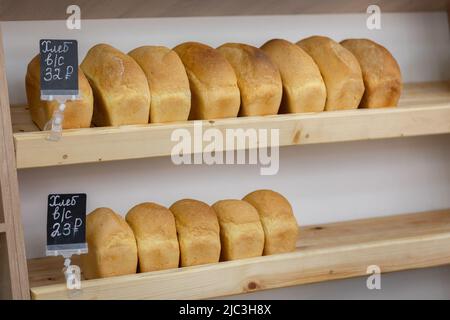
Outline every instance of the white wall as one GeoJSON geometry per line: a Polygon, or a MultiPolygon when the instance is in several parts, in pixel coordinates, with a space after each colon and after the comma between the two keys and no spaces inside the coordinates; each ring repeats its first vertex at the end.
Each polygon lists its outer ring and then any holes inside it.
{"type": "MultiPolygon", "coordinates": [[[[277,176],[260,176],[257,166],[173,166],[169,157],[41,169],[20,170],[19,177],[27,251],[29,257],[43,256],[45,242],[46,196],[53,192],[88,192],[88,211],[100,206],[108,206],[123,214],[134,204],[144,201],[154,201],[168,206],[178,199],[185,197],[197,198],[210,203],[223,198],[240,198],[250,191],[260,188],[272,188],[286,195],[293,205],[299,223],[306,224],[326,222],[450,207],[450,135],[281,148],[280,170],[277,176]]],[[[94,21],[83,21],[82,31],[67,31],[64,22],[10,22],[2,23],[6,48],[7,69],[11,104],[25,103],[24,78],[27,63],[37,51],[39,38],[65,37],[78,39],[82,58],[90,46],[99,42],[107,42],[125,51],[144,44],[162,44],[171,47],[184,41],[195,40],[215,46],[231,41],[260,45],[270,38],[279,37],[295,41],[313,34],[327,35],[339,40],[350,37],[366,37],[376,40],[390,49],[399,62],[406,82],[449,79],[449,32],[445,13],[419,13],[415,14],[382,14],[382,31],[371,31],[365,28],[365,15],[330,15],[196,18],[177,18],[94,21]]],[[[443,267],[385,276],[382,292],[375,293],[361,287],[365,280],[355,279],[275,290],[250,295],[255,298],[334,298],[380,298],[422,297],[450,298],[450,267],[443,267]],[[411,292],[411,279],[427,290],[411,292]]]]}

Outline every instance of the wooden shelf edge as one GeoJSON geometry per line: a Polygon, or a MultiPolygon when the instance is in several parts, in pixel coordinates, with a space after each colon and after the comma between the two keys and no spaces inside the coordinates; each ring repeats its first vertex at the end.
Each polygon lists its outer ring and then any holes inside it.
{"type": "MultiPolygon", "coordinates": [[[[258,117],[247,117],[206,121],[202,121],[203,131],[209,128],[216,128],[225,136],[226,129],[279,129],[279,146],[342,142],[450,133],[450,90],[448,82],[424,83],[406,85],[398,108],[363,109],[303,114],[292,114],[258,117]]],[[[65,130],[62,138],[59,142],[47,141],[45,132],[27,132],[33,128],[27,109],[12,107],[17,169],[120,160],[168,156],[177,142],[171,140],[171,134],[176,129],[186,129],[193,137],[194,121],[166,124],[153,124],[137,126],[108,127],[65,130]]],[[[226,150],[238,150],[237,146],[226,148],[226,150]]],[[[203,148],[209,143],[203,141],[203,148]]]]}
{"type": "Polygon", "coordinates": [[[25,20],[63,20],[67,18],[66,11],[67,5],[76,4],[80,5],[84,19],[142,18],[153,17],[184,17],[207,16],[243,16],[266,15],[319,14],[365,13],[369,5],[374,4],[380,6],[382,12],[409,12],[432,11],[445,11],[447,5],[446,0],[398,0],[394,1],[384,0],[346,0],[286,1],[248,0],[244,2],[237,0],[229,0],[225,2],[221,0],[208,0],[206,5],[204,0],[191,0],[187,6],[182,0],[150,0],[146,1],[130,0],[126,2],[106,0],[87,1],[77,0],[40,0],[40,7],[31,6],[29,0],[3,0],[4,4],[0,11],[0,20],[6,21],[25,20]]]}
{"type": "Polygon", "coordinates": [[[31,292],[33,299],[200,299],[245,293],[268,289],[368,275],[367,268],[372,265],[378,265],[383,273],[450,264],[450,209],[446,210],[359,220],[316,226],[302,226],[297,250],[291,253],[185,268],[102,279],[82,281],[82,290],[78,292],[67,291],[62,281],[61,272],[62,260],[51,258],[34,259],[29,261],[31,292]]]}

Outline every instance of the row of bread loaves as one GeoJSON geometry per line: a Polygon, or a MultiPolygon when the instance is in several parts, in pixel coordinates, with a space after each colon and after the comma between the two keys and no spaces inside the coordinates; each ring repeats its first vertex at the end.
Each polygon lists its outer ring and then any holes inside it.
{"type": "Polygon", "coordinates": [[[268,190],[258,190],[247,195],[241,200],[221,200],[210,206],[203,202],[186,198],[176,202],[168,209],[155,203],[143,203],[135,206],[127,214],[125,219],[108,208],[98,208],[87,216],[86,235],[90,253],[82,256],[82,268],[86,279],[115,276],[143,272],[190,266],[240,259],[293,251],[298,237],[298,226],[289,203],[281,194],[268,190]]]}
{"type": "MultiPolygon", "coordinates": [[[[91,48],[80,66],[79,77],[81,100],[67,102],[63,128],[89,127],[91,122],[97,126],[112,126],[132,124],[158,123],[187,120],[227,118],[241,116],[271,115],[281,113],[319,112],[325,110],[334,110],[396,106],[400,95],[402,84],[399,66],[393,57],[383,46],[366,39],[349,39],[338,43],[327,37],[313,36],[294,44],[286,40],[274,39],[267,42],[259,48],[244,44],[228,43],[215,49],[197,42],[186,42],[171,49],[159,46],[145,46],[137,48],[126,54],[106,44],[100,44],[91,48]]],[[[27,96],[33,121],[42,129],[57,106],[55,102],[41,101],[39,87],[39,56],[29,63],[26,79],[27,96]]]]}

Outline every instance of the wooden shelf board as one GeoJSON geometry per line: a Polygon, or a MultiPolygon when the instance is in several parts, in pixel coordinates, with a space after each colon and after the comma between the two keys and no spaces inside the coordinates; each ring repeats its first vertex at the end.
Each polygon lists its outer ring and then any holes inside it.
{"type": "Polygon", "coordinates": [[[61,269],[63,265],[63,258],[43,258],[29,260],[29,274],[32,298],[37,299],[199,299],[238,294],[255,291],[367,275],[367,266],[378,265],[383,273],[388,272],[450,264],[450,209],[443,210],[360,220],[302,227],[295,252],[283,254],[184,268],[101,279],[82,281],[82,291],[76,292],[66,290],[61,269]]]}
{"type": "Polygon", "coordinates": [[[152,17],[178,17],[201,16],[232,16],[265,15],[308,14],[341,13],[365,13],[368,6],[372,4],[378,4],[383,12],[446,11],[447,5],[446,0],[357,0],[257,0],[248,0],[244,1],[238,0],[191,0],[187,2],[182,0],[127,0],[40,0],[38,5],[32,0],[2,0],[2,6],[0,6],[0,20],[6,21],[17,20],[44,20],[67,19],[66,8],[72,4],[78,4],[81,9],[83,19],[139,18],[152,17]]]}
{"type": "MultiPolygon", "coordinates": [[[[245,117],[212,121],[203,121],[203,129],[216,128],[224,134],[226,129],[263,129],[279,129],[280,146],[364,140],[450,133],[450,87],[448,82],[406,84],[398,108],[365,109],[302,114],[291,114],[257,117],[245,117]]],[[[193,135],[194,121],[166,124],[154,124],[116,127],[104,127],[64,130],[62,139],[58,142],[46,141],[46,132],[38,131],[32,122],[27,107],[12,107],[12,115],[17,168],[27,168],[130,159],[164,156],[168,156],[176,142],[171,141],[171,135],[174,129],[186,129],[193,135]]]]}

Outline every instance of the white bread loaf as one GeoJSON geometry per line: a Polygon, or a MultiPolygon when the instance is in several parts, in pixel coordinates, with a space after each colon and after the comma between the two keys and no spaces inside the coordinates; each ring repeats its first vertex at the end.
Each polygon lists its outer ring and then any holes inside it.
{"type": "Polygon", "coordinates": [[[325,110],[330,111],[335,110],[354,109],[358,108],[360,102],[364,92],[364,84],[361,69],[358,61],[351,52],[335,41],[327,37],[319,36],[313,36],[302,40],[296,43],[314,59],[319,68],[326,86],[327,96],[325,110]]]}
{"type": "Polygon", "coordinates": [[[102,278],[136,273],[138,260],[136,241],[132,230],[123,218],[108,208],[98,208],[86,216],[86,238],[88,245],[88,254],[82,255],[81,258],[82,270],[86,279],[102,278]]]}
{"type": "Polygon", "coordinates": [[[264,255],[289,252],[295,250],[298,237],[298,226],[290,204],[287,199],[280,194],[271,190],[257,190],[245,196],[243,200],[248,202],[258,211],[264,231],[265,235],[264,255]]]}
{"type": "Polygon", "coordinates": [[[368,39],[348,39],[341,42],[340,44],[350,51],[358,60],[361,67],[365,87],[365,91],[359,107],[364,108],[369,108],[392,107],[397,106],[402,90],[402,78],[399,66],[396,60],[386,48],[368,39]]]}
{"type": "Polygon", "coordinates": [[[85,74],[92,88],[94,95],[94,106],[93,121],[96,126],[113,126],[137,124],[146,124],[149,120],[150,99],[151,99],[148,85],[146,77],[144,73],[137,63],[129,56],[107,44],[98,44],[89,50],[80,67],[85,74]]]}
{"type": "Polygon", "coordinates": [[[177,54],[171,49],[161,46],[144,46],[135,49],[128,53],[139,65],[146,75],[151,95],[150,118],[150,123],[159,123],[188,120],[191,102],[191,96],[189,86],[189,81],[183,64],[177,54]]]}
{"type": "Polygon", "coordinates": [[[283,96],[280,109],[280,113],[290,113],[319,112],[324,110],[325,103],[327,95],[325,85],[319,70],[313,59],[309,55],[296,45],[288,41],[280,39],[274,39],[265,43],[261,48],[271,59],[277,66],[281,76],[283,87],[283,96]]]}
{"type": "Polygon", "coordinates": [[[253,116],[272,115],[277,114],[280,106],[282,95],[282,84],[280,75],[277,67],[262,50],[249,45],[237,43],[227,43],[217,48],[225,57],[234,69],[236,76],[241,98],[240,116],[253,116]]]}
{"type": "Polygon", "coordinates": [[[214,119],[235,117],[238,115],[240,103],[240,96],[236,76],[232,67],[223,55],[217,50],[201,43],[193,42],[187,42],[177,46],[173,49],[180,57],[185,67],[189,81],[191,93],[191,109],[189,119],[196,120],[214,119]]]}
{"type": "Polygon", "coordinates": [[[139,259],[139,268],[140,272],[146,272],[162,270],[173,268],[177,268],[179,264],[179,249],[174,216],[167,208],[157,204],[148,202],[136,205],[127,213],[126,218],[127,223],[131,226],[136,239],[139,259]]]}
{"type": "Polygon", "coordinates": [[[179,244],[180,248],[180,265],[183,267],[218,262],[220,257],[221,247],[219,234],[220,230],[216,214],[210,206],[200,201],[188,199],[184,199],[176,202],[170,207],[170,211],[174,214],[175,218],[179,244]]]}

